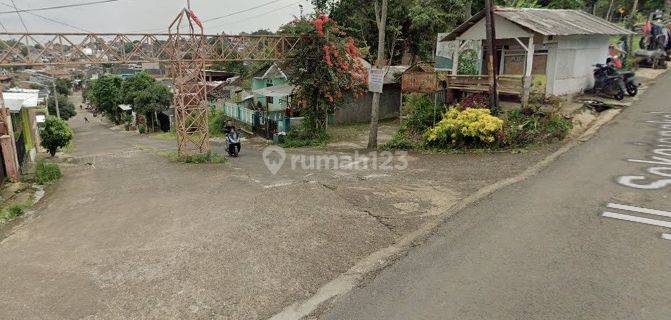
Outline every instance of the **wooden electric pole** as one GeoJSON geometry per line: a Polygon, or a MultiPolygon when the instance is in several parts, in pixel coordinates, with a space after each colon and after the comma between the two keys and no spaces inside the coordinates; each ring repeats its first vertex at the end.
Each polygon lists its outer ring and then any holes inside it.
{"type": "Polygon", "coordinates": [[[495,34],[494,11],[492,0],[485,0],[486,24],[487,52],[488,50],[487,59],[487,67],[489,79],[490,95],[490,107],[494,112],[498,112],[498,101],[497,78],[497,69],[495,66],[496,57],[495,34]]]}
{"type": "MultiPolygon", "coordinates": [[[[58,97],[58,93],[56,89],[56,84],[55,86],[56,79],[54,79],[53,83],[52,81],[53,93],[53,97],[55,101],[56,116],[60,119],[60,114],[58,97]]],[[[47,101],[47,111],[48,109],[48,99],[47,101]]]]}

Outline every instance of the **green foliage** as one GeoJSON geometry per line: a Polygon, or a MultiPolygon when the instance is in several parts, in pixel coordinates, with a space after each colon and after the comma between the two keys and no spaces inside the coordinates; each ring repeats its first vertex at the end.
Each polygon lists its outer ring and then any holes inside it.
{"type": "Polygon", "coordinates": [[[553,112],[546,114],[536,112],[536,113],[526,115],[517,109],[503,114],[506,122],[504,127],[503,140],[501,141],[502,147],[524,147],[535,144],[556,142],[564,139],[570,132],[573,125],[571,120],[564,117],[560,113],[553,112]]]}
{"type": "Polygon", "coordinates": [[[312,134],[306,133],[305,128],[300,128],[302,129],[292,130],[284,137],[284,141],[280,144],[284,147],[289,148],[312,147],[325,146],[329,139],[329,135],[325,132],[321,132],[317,134],[312,134]]]}
{"type": "Polygon", "coordinates": [[[345,95],[351,94],[356,95],[363,93],[367,75],[367,71],[360,60],[360,53],[353,40],[347,37],[335,21],[323,15],[313,17],[303,17],[281,28],[280,33],[295,35],[301,37],[301,41],[287,57],[281,67],[287,74],[291,74],[290,83],[295,85],[294,100],[305,102],[305,106],[298,111],[304,116],[303,125],[305,129],[303,133],[317,138],[325,132],[327,115],[333,112],[336,106],[345,99],[345,95]]]}
{"type": "Polygon", "coordinates": [[[436,123],[447,109],[444,105],[435,106],[435,104],[428,94],[414,93],[408,95],[404,108],[407,113],[407,117],[403,120],[402,127],[404,131],[410,134],[422,134],[436,123]]]}
{"type": "Polygon", "coordinates": [[[8,207],[4,208],[0,214],[0,221],[7,220],[11,220],[24,214],[25,212],[25,205],[21,204],[13,204],[8,207]]]}
{"type": "MultiPolygon", "coordinates": [[[[434,50],[437,33],[451,30],[463,21],[465,9],[471,2],[462,0],[453,1],[431,0],[390,0],[388,6],[388,17],[386,33],[386,46],[385,50],[393,62],[398,62],[402,56],[405,48],[407,48],[414,61],[430,59],[434,50]]],[[[359,37],[359,45],[370,49],[367,57],[372,60],[377,54],[378,32],[374,17],[374,2],[370,0],[312,0],[317,12],[329,13],[331,17],[340,22],[344,29],[350,33],[359,37]]]]}
{"type": "Polygon", "coordinates": [[[458,67],[458,73],[465,75],[478,75],[478,58],[476,50],[466,50],[462,52],[461,51],[460,55],[458,67]]]}
{"type": "MultiPolygon", "coordinates": [[[[74,104],[69,101],[68,97],[64,95],[59,93],[57,96],[59,107],[59,112],[60,116],[63,120],[67,120],[76,115],[76,110],[74,104]]],[[[48,111],[50,115],[57,115],[56,108],[56,97],[50,95],[48,102],[48,111]]]]}
{"type": "Polygon", "coordinates": [[[209,130],[210,134],[215,135],[225,135],[224,129],[227,122],[231,119],[226,116],[223,110],[216,110],[209,113],[209,130]]]}
{"type": "Polygon", "coordinates": [[[382,146],[383,149],[392,150],[411,150],[416,148],[417,143],[414,141],[408,138],[403,130],[400,130],[393,135],[391,140],[386,143],[382,146]]]}
{"type": "Polygon", "coordinates": [[[55,80],[55,84],[56,92],[61,95],[68,96],[71,94],[73,85],[71,80],[63,78],[59,78],[55,80]]]}
{"type": "Polygon", "coordinates": [[[175,154],[171,154],[169,157],[176,161],[185,163],[194,164],[212,163],[215,164],[224,163],[228,160],[226,158],[218,154],[210,152],[203,154],[198,154],[182,156],[178,156],[175,154]]]}
{"type": "Polygon", "coordinates": [[[171,102],[172,96],[168,89],[159,82],[143,71],[130,77],[123,81],[121,88],[122,99],[123,103],[132,105],[134,111],[140,114],[150,114],[154,112],[159,112],[167,109],[171,102]]]}
{"type": "Polygon", "coordinates": [[[147,128],[145,124],[143,123],[142,123],[138,125],[138,132],[141,134],[145,134],[147,132],[147,128]]]}
{"type": "Polygon", "coordinates": [[[52,157],[54,156],[57,150],[67,146],[73,138],[73,132],[64,120],[54,117],[46,118],[44,130],[40,134],[41,140],[41,145],[48,150],[52,157]]]}
{"type": "Polygon", "coordinates": [[[117,107],[122,101],[123,96],[121,89],[123,81],[120,77],[111,75],[105,75],[93,81],[92,81],[84,96],[90,100],[95,107],[100,111],[103,112],[109,116],[115,115],[117,107]]]}
{"type": "Polygon", "coordinates": [[[453,146],[460,147],[487,144],[491,144],[497,140],[498,133],[502,130],[504,121],[492,115],[490,109],[476,108],[468,108],[462,111],[457,108],[451,108],[437,125],[428,131],[425,138],[428,144],[434,146],[453,146]]]}
{"type": "Polygon", "coordinates": [[[61,178],[62,174],[57,164],[46,163],[43,159],[37,163],[36,170],[36,181],[38,184],[45,185],[57,180],[61,178]]]}

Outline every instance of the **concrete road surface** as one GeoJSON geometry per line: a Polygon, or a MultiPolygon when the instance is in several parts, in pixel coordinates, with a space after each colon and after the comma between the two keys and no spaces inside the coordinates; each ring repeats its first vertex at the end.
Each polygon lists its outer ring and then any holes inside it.
{"type": "Polygon", "coordinates": [[[604,128],[591,140],[573,149],[536,177],[503,190],[467,209],[448,221],[432,240],[377,276],[370,284],[340,299],[322,318],[327,319],[457,319],[461,320],[548,319],[648,319],[652,320],[671,319],[671,178],[671,77],[668,73],[637,102],[604,128]]]}

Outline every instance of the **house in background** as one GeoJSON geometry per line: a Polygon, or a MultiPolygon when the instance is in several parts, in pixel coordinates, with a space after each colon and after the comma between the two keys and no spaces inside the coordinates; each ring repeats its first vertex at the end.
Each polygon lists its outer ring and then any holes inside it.
{"type": "Polygon", "coordinates": [[[271,66],[266,69],[262,69],[253,76],[252,83],[252,91],[255,95],[256,102],[260,102],[263,107],[268,109],[269,112],[279,112],[285,110],[288,105],[288,100],[286,96],[281,97],[268,95],[268,96],[264,95],[264,90],[260,90],[270,87],[279,86],[288,84],[288,77],[279,67],[275,62],[271,66]]]}
{"type": "MultiPolygon", "coordinates": [[[[515,8],[495,8],[494,13],[496,28],[496,49],[498,77],[501,93],[520,96],[525,104],[532,89],[549,95],[561,95],[577,93],[593,85],[593,64],[604,63],[608,54],[609,38],[616,35],[628,35],[632,32],[600,18],[579,10],[515,8]],[[531,88],[532,80],[536,84],[536,78],[540,80],[535,88],[531,88]]],[[[480,76],[488,73],[482,57],[487,55],[484,44],[486,39],[484,11],[477,14],[444,37],[441,41],[455,41],[452,63],[452,74],[448,76],[447,88],[465,91],[488,91],[488,78],[480,76]],[[454,71],[459,69],[459,56],[466,45],[474,42],[478,50],[478,67],[480,75],[459,75],[454,71]]]]}

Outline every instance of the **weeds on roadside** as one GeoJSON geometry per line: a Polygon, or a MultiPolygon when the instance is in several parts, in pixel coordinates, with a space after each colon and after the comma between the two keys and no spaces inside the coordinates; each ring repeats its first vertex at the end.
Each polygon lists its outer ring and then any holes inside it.
{"type": "Polygon", "coordinates": [[[195,164],[199,164],[208,163],[217,164],[224,163],[228,160],[225,157],[216,153],[208,152],[204,154],[199,154],[179,156],[176,152],[171,152],[167,155],[171,160],[184,163],[195,164]]]}
{"type": "Polygon", "coordinates": [[[45,162],[44,160],[39,160],[36,166],[35,181],[41,185],[45,185],[53,182],[57,180],[62,177],[62,174],[58,166],[58,165],[45,162]]]}
{"type": "Polygon", "coordinates": [[[300,129],[291,131],[284,137],[284,141],[281,143],[282,147],[288,148],[313,147],[325,146],[329,140],[329,135],[325,132],[323,132],[308,134],[302,128],[300,129]]]}
{"type": "Polygon", "coordinates": [[[0,210],[0,223],[4,223],[8,221],[12,220],[24,214],[26,206],[22,204],[14,204],[0,210]]]}

